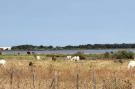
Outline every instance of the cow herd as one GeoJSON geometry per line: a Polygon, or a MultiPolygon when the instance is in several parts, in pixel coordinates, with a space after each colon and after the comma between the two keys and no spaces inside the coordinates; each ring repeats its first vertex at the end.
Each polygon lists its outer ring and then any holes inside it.
{"type": "MultiPolygon", "coordinates": [[[[73,61],[79,61],[80,59],[80,57],[78,56],[68,56],[67,55],[66,60],[73,61]]],[[[135,67],[135,61],[129,61],[128,66],[127,65],[128,70],[135,67]]],[[[5,65],[7,61],[3,59],[0,59],[0,66],[5,66],[5,65]]],[[[39,60],[42,58],[40,56],[36,56],[36,59],[39,60]]],[[[56,58],[54,57],[52,57],[52,61],[56,61],[56,58]]]]}
{"type": "MultiPolygon", "coordinates": [[[[80,59],[80,57],[78,56],[68,56],[67,55],[66,60],[73,61],[79,61],[80,59]]],[[[42,60],[41,56],[36,56],[36,58],[35,56],[36,60],[42,60]]],[[[54,56],[51,57],[52,61],[56,61],[56,57],[54,56]]]]}
{"type": "Polygon", "coordinates": [[[74,61],[79,61],[80,59],[80,57],[78,56],[72,56],[74,57],[70,56],[67,56],[67,60],[74,61]]]}

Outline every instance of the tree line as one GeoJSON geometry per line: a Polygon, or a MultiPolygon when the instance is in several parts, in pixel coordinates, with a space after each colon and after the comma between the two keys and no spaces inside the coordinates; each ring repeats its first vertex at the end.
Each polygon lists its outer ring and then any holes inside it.
{"type": "Polygon", "coordinates": [[[66,50],[81,49],[117,49],[121,48],[122,49],[131,48],[135,48],[135,44],[128,44],[125,43],[121,44],[90,44],[82,45],[74,46],[70,45],[61,47],[63,46],[56,46],[56,47],[49,45],[51,46],[47,46],[39,45],[41,46],[27,45],[22,45],[14,46],[10,49],[13,50],[66,50]]]}

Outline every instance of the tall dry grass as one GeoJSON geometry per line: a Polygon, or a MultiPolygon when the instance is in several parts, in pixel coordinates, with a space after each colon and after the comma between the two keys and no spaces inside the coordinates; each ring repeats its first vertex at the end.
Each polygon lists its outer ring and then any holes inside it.
{"type": "MultiPolygon", "coordinates": [[[[8,59],[7,64],[5,67],[1,66],[0,69],[0,89],[103,89],[104,86],[108,87],[108,86],[112,86],[112,81],[110,81],[107,80],[112,80],[115,78],[121,81],[129,81],[132,85],[132,89],[134,89],[135,87],[135,70],[127,70],[127,62],[123,64],[115,63],[113,61],[107,60],[86,61],[74,62],[67,61],[63,61],[59,60],[55,62],[47,60],[36,61],[36,60],[9,60],[8,59]],[[29,66],[29,62],[31,61],[33,62],[33,66],[29,66]],[[109,81],[107,82],[106,84],[106,81],[109,81]],[[107,86],[108,83],[109,85],[107,86]]],[[[107,88],[110,89],[114,89],[112,88],[107,88]]],[[[121,89],[123,88],[118,88],[121,89]]]]}

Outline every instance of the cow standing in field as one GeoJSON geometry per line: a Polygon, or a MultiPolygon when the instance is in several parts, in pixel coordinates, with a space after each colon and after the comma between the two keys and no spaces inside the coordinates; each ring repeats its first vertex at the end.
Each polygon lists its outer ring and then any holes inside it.
{"type": "Polygon", "coordinates": [[[67,56],[67,59],[71,61],[79,61],[80,59],[80,57],[78,56],[71,57],[73,56],[67,56]]]}
{"type": "Polygon", "coordinates": [[[135,61],[130,61],[128,65],[128,69],[134,68],[135,66],[135,61]]]}
{"type": "Polygon", "coordinates": [[[72,56],[67,56],[67,59],[70,60],[71,60],[72,56]]]}
{"type": "Polygon", "coordinates": [[[71,58],[71,61],[79,61],[80,59],[80,57],[79,56],[75,56],[71,58]]]}
{"type": "Polygon", "coordinates": [[[37,61],[38,60],[41,60],[41,57],[40,56],[36,56],[37,61]]]}
{"type": "Polygon", "coordinates": [[[32,53],[29,51],[26,53],[29,55],[32,53]]]}
{"type": "Polygon", "coordinates": [[[52,58],[52,61],[56,61],[56,57],[54,55],[52,58]]]}
{"type": "Polygon", "coordinates": [[[3,66],[6,64],[6,60],[2,59],[0,61],[0,65],[4,65],[3,66]]]}

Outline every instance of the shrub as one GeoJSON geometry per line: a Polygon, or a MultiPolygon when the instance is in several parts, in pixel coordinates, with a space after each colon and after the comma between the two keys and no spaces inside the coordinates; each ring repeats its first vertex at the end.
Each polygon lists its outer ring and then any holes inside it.
{"type": "Polygon", "coordinates": [[[125,62],[121,59],[117,60],[114,60],[115,63],[118,63],[123,64],[125,62]]]}
{"type": "Polygon", "coordinates": [[[110,58],[110,53],[109,52],[105,52],[104,54],[104,58],[110,58]]]}
{"type": "Polygon", "coordinates": [[[29,62],[29,66],[33,66],[33,62],[29,62]]]}
{"type": "Polygon", "coordinates": [[[78,52],[73,55],[74,56],[79,56],[81,60],[85,60],[86,59],[85,54],[81,52],[78,52]]]}
{"type": "Polygon", "coordinates": [[[113,58],[120,59],[134,59],[134,53],[133,52],[122,50],[124,51],[119,51],[114,53],[113,56],[113,58]]]}

